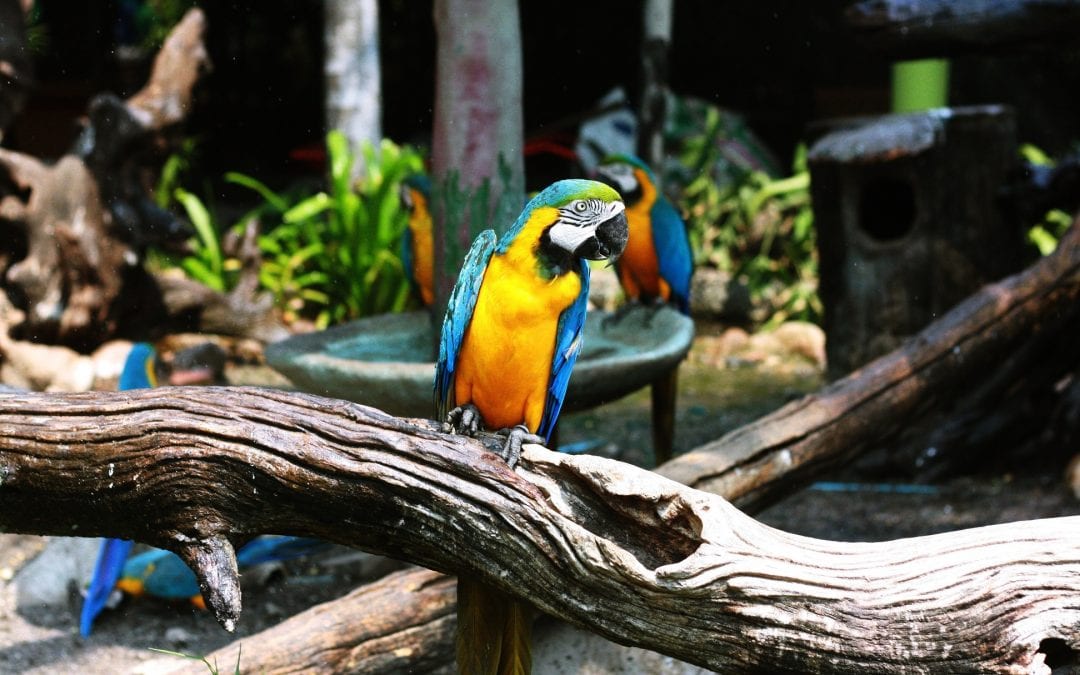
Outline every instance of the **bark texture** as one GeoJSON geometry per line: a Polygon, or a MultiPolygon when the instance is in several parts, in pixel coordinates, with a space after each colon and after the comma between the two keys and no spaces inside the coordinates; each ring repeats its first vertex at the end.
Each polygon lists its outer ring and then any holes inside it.
{"type": "Polygon", "coordinates": [[[240,614],[240,600],[233,546],[262,532],[310,535],[475,578],[533,603],[543,611],[622,643],[646,647],[713,669],[779,672],[968,672],[1048,673],[1041,645],[1080,646],[1080,517],[1023,522],[892,542],[859,544],[825,542],[778,532],[754,521],[720,498],[615,461],[589,456],[570,457],[530,445],[515,472],[479,441],[437,433],[428,422],[395,418],[363,406],[307,395],[252,388],[178,388],[114,393],[0,395],[0,530],[133,538],[174,550],[197,572],[206,599],[222,624],[231,629],[240,614]]]}

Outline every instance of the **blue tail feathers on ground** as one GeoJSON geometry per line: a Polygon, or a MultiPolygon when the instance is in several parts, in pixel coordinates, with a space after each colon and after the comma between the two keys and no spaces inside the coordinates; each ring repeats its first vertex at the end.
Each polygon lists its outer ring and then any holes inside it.
{"type": "MultiPolygon", "coordinates": [[[[85,637],[90,634],[95,620],[108,604],[110,596],[118,588],[130,593],[145,594],[166,599],[202,600],[196,577],[177,555],[166,550],[154,549],[129,557],[134,542],[111,538],[103,540],[89,587],[80,614],[80,634],[85,637]]],[[[329,545],[319,540],[290,536],[262,536],[251,541],[237,551],[237,564],[242,568],[268,562],[302,557],[329,545]]],[[[157,374],[161,369],[153,346],[146,343],[136,343],[128,354],[118,384],[120,391],[153,387],[157,385],[157,374]]]]}

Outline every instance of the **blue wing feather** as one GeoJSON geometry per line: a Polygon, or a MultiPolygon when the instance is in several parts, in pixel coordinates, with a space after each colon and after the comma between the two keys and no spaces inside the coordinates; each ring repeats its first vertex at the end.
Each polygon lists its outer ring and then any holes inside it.
{"type": "Polygon", "coordinates": [[[123,570],[123,578],[136,579],[142,582],[144,592],[148,595],[165,600],[186,600],[200,594],[197,577],[179,557],[170,551],[154,548],[131,557],[125,564],[123,570]]]}
{"type": "Polygon", "coordinates": [[[485,230],[478,235],[464,261],[461,272],[451,294],[442,326],[439,355],[434,384],[435,404],[438,422],[444,421],[448,412],[455,404],[453,400],[453,383],[458,354],[461,348],[465,333],[472,317],[488,263],[496,247],[496,236],[494,230],[485,230]]]}
{"type": "Polygon", "coordinates": [[[672,301],[682,313],[689,314],[689,305],[690,285],[693,266],[690,246],[685,224],[676,209],[668,200],[661,196],[656,201],[650,211],[651,225],[654,246],[657,254],[660,275],[670,286],[672,293],[672,301]]]}
{"type": "Polygon", "coordinates": [[[104,609],[107,601],[120,577],[122,569],[134,542],[120,539],[106,539],[102,542],[89,588],[81,610],[80,619],[80,634],[84,637],[89,636],[94,620],[104,609]]]}
{"type": "MultiPolygon", "coordinates": [[[[189,599],[200,594],[197,577],[180,557],[170,551],[153,548],[138,554],[122,562],[122,577],[142,581],[144,592],[148,595],[167,600],[189,599]]],[[[266,535],[258,537],[240,548],[235,555],[240,569],[267,562],[292,559],[313,553],[330,545],[323,541],[303,537],[266,535]]]]}
{"type": "Polygon", "coordinates": [[[413,233],[411,228],[406,227],[402,235],[400,252],[403,268],[410,282],[411,288],[419,296],[419,283],[416,277],[414,264],[414,248],[413,233]]]}
{"type": "Polygon", "coordinates": [[[587,306],[590,278],[588,263],[579,258],[580,272],[582,283],[581,291],[572,305],[563,311],[559,318],[556,342],[551,369],[547,399],[538,433],[549,441],[563,404],[571,373],[581,350],[584,325],[587,312],[587,306]]]}
{"type": "Polygon", "coordinates": [[[264,535],[256,538],[240,548],[236,555],[238,566],[245,567],[260,564],[265,562],[289,560],[311,554],[329,546],[327,542],[317,539],[303,537],[287,536],[264,535]]]}
{"type": "Polygon", "coordinates": [[[118,389],[122,391],[155,387],[156,383],[153,379],[155,352],[154,347],[147,343],[135,343],[132,347],[127,356],[118,381],[118,389]]]}

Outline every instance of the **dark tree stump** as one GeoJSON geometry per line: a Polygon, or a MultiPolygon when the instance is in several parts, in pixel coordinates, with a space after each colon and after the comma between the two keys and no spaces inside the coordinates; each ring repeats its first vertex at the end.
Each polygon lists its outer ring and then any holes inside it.
{"type": "Polygon", "coordinates": [[[817,141],[808,154],[820,259],[820,289],[824,308],[829,373],[840,376],[891,350],[981,287],[1022,268],[1022,229],[1002,212],[998,196],[1017,160],[1015,125],[1011,112],[994,106],[887,116],[834,131],[817,141]]]}

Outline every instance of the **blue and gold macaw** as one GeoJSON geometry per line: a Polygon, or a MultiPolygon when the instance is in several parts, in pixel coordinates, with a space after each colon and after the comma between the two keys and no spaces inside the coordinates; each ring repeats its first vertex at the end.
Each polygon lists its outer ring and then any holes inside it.
{"type": "MultiPolygon", "coordinates": [[[[130,595],[149,595],[168,600],[185,600],[200,608],[205,608],[196,577],[179,557],[166,550],[152,549],[128,558],[135,542],[113,538],[102,541],[92,578],[80,614],[80,634],[85,637],[90,634],[95,619],[106,607],[115,588],[130,595]]],[[[154,348],[146,343],[136,343],[128,353],[117,387],[122,391],[155,387],[160,379],[179,384],[204,383],[217,380],[224,365],[224,355],[219,348],[209,343],[189,348],[177,354],[169,368],[160,361],[154,348]]],[[[237,566],[244,567],[275,560],[284,560],[305,555],[327,545],[319,540],[288,536],[261,536],[237,550],[237,566]]]]}
{"type": "MultiPolygon", "coordinates": [[[[175,554],[166,550],[153,548],[131,557],[125,561],[114,587],[125,593],[136,597],[146,595],[169,601],[185,601],[200,609],[206,609],[197,578],[187,565],[175,554]]],[[[305,556],[330,545],[322,540],[291,536],[262,535],[239,549],[236,554],[237,566],[242,569],[266,562],[282,561],[305,556]]]]}
{"type": "Polygon", "coordinates": [[[401,186],[401,202],[408,212],[408,227],[402,238],[402,260],[404,268],[410,276],[413,286],[425,306],[431,306],[434,301],[433,279],[434,273],[434,251],[432,219],[429,203],[431,191],[428,177],[417,173],[405,179],[401,186]]]}
{"type": "MultiPolygon", "coordinates": [[[[585,180],[559,180],[532,198],[511,228],[498,240],[491,229],[480,234],[469,251],[449,302],[443,325],[435,381],[435,396],[438,419],[445,420],[448,430],[472,434],[482,427],[507,433],[502,455],[512,467],[518,460],[523,442],[546,442],[553,431],[562,406],[570,374],[580,351],[589,285],[588,260],[616,259],[623,251],[628,237],[624,204],[616,190],[600,182],[585,180]]],[[[458,672],[491,675],[528,673],[531,667],[531,613],[528,606],[477,582],[458,577],[458,672]]]]}
{"type": "Polygon", "coordinates": [[[693,268],[692,256],[685,224],[674,206],[659,190],[655,175],[639,158],[628,155],[615,155],[604,160],[596,169],[597,177],[620,191],[627,204],[626,210],[630,233],[626,250],[615,266],[621,285],[629,301],[647,303],[668,302],[684,314],[689,314],[690,285],[693,268]]]}
{"type": "MultiPolygon", "coordinates": [[[[80,613],[80,634],[85,637],[90,634],[94,620],[104,610],[120,576],[121,571],[134,544],[133,541],[110,538],[102,542],[91,581],[80,613]]],[[[122,391],[155,387],[158,380],[157,355],[153,347],[146,343],[135,343],[127,355],[118,383],[118,389],[122,391]]]]}

